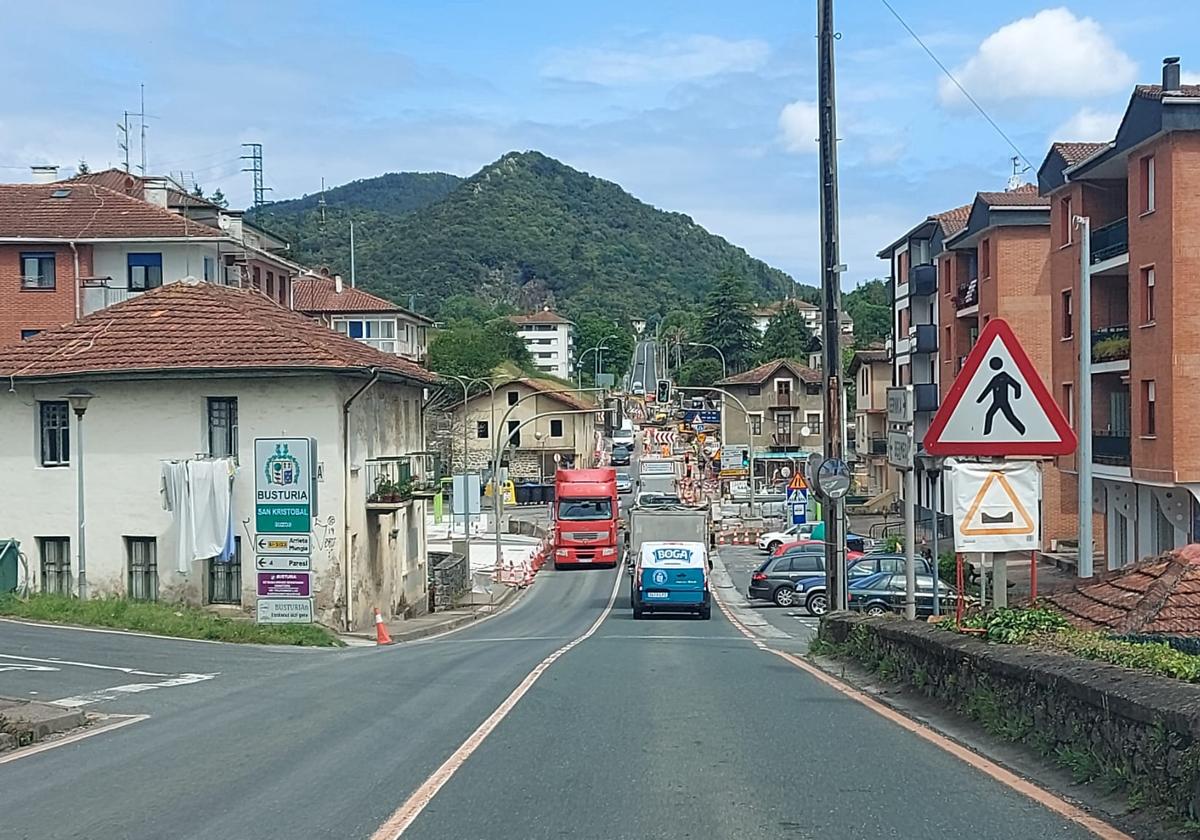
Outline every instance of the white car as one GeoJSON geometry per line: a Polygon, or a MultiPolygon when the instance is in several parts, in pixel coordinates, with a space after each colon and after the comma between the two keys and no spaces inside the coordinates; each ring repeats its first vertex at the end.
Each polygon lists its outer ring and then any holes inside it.
{"type": "Polygon", "coordinates": [[[635,395],[645,395],[643,384],[640,380],[632,382],[632,393],[635,395]]]}
{"type": "Polygon", "coordinates": [[[773,553],[781,544],[809,538],[816,523],[805,523],[796,525],[792,525],[782,530],[770,531],[761,535],[757,542],[758,548],[768,553],[773,553]]]}

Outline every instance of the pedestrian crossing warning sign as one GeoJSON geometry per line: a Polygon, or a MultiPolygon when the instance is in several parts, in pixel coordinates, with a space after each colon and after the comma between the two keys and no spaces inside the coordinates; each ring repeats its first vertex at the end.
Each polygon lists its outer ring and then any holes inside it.
{"type": "Polygon", "coordinates": [[[1040,474],[1036,464],[1029,462],[1011,462],[1003,464],[955,463],[951,465],[954,502],[955,548],[959,551],[990,552],[1034,549],[1040,546],[1039,510],[1040,474]]]}

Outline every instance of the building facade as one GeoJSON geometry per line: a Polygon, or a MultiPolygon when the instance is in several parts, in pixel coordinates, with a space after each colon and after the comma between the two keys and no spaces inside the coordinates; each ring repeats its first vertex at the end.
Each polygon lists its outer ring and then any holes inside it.
{"type": "Polygon", "coordinates": [[[576,352],[574,335],[575,323],[547,309],[535,313],[509,316],[509,320],[516,325],[517,330],[529,351],[535,367],[542,372],[564,379],[571,379],[575,369],[576,352]]]}
{"type": "Polygon", "coordinates": [[[252,292],[190,281],[168,285],[64,327],[0,348],[0,371],[12,388],[0,397],[0,534],[18,539],[29,558],[34,589],[72,593],[78,584],[76,485],[83,459],[89,592],[195,604],[221,604],[252,611],[257,597],[254,567],[255,437],[301,437],[316,440],[316,507],[313,523],[312,586],[317,620],[342,630],[370,627],[373,608],[401,617],[426,610],[425,482],[423,395],[435,377],[415,365],[349,340],[252,292]],[[193,555],[179,524],[184,514],[164,511],[164,463],[189,465],[232,458],[233,562],[193,555]],[[70,410],[64,394],[82,388],[92,393],[82,424],[70,410]],[[383,479],[403,487],[402,497],[382,499],[377,491],[383,479]]]}
{"type": "MultiPolygon", "coordinates": [[[[1073,423],[1080,410],[1078,354],[1089,351],[1092,361],[1092,508],[1097,518],[1094,542],[1112,569],[1200,538],[1200,444],[1194,419],[1200,406],[1199,371],[1191,352],[1199,340],[1200,299],[1193,293],[1200,266],[1190,235],[1200,224],[1200,86],[1181,84],[1178,59],[1164,61],[1162,84],[1136,86],[1113,140],[1102,144],[1055,143],[1039,171],[1040,190],[1051,207],[1051,254],[1053,389],[1073,423]],[[1078,323],[1081,259],[1087,263],[1091,295],[1091,324],[1078,323]],[[1091,229],[1090,252],[1084,255],[1074,216],[1088,217],[1091,229]]],[[[1077,474],[1077,455],[1058,458],[1059,467],[1073,479],[1077,474]]]]}
{"type": "Polygon", "coordinates": [[[429,336],[434,321],[361,289],[345,284],[341,275],[332,276],[308,272],[293,280],[293,309],[317,319],[333,330],[384,352],[398,355],[422,364],[427,356],[429,336]]]}
{"type": "Polygon", "coordinates": [[[755,450],[786,452],[815,451],[821,449],[823,405],[820,373],[789,359],[776,359],[745,372],[726,377],[714,384],[734,395],[745,407],[745,416],[737,402],[722,395],[722,444],[728,446],[750,446],[752,437],[755,450]]]}
{"type": "Polygon", "coordinates": [[[892,382],[891,362],[888,351],[882,348],[857,350],[847,370],[855,396],[855,451],[863,492],[871,496],[898,491],[900,483],[898,474],[889,464],[887,458],[887,391],[892,382]]]}

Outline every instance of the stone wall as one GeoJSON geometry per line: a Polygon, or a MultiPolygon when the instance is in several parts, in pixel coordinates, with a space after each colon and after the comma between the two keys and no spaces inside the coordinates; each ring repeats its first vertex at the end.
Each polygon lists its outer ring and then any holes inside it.
{"type": "Polygon", "coordinates": [[[1071,770],[1080,781],[1096,781],[1129,794],[1131,805],[1163,805],[1182,817],[1196,819],[1200,812],[1200,686],[1020,645],[998,645],[921,624],[842,613],[825,616],[818,637],[839,653],[856,659],[891,681],[905,683],[983,725],[992,735],[1024,744],[1071,770]]]}

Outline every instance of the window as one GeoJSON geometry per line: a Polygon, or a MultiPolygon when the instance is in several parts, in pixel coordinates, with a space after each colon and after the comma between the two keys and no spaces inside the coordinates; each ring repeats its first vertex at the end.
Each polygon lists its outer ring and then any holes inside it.
{"type": "Polygon", "coordinates": [[[910,310],[906,307],[899,310],[898,317],[898,332],[900,337],[908,337],[910,322],[910,310]]]}
{"type": "Polygon", "coordinates": [[[560,419],[550,419],[550,438],[563,438],[563,421],[560,419]]]}
{"type": "Polygon", "coordinates": [[[990,239],[986,238],[981,239],[979,260],[980,264],[980,276],[985,279],[991,277],[991,254],[990,239]]]}
{"type": "Polygon", "coordinates": [[[943,344],[942,351],[945,358],[948,361],[953,358],[952,334],[950,325],[944,328],[945,338],[943,344]]]}
{"type": "Polygon", "coordinates": [[[1061,303],[1062,305],[1061,338],[1069,338],[1073,337],[1072,291],[1068,290],[1061,293],[1061,303]]]}
{"type": "Polygon", "coordinates": [[[70,443],[69,436],[69,404],[65,401],[48,401],[39,403],[39,412],[40,462],[43,467],[65,466],[69,464],[70,443]]]}
{"type": "Polygon", "coordinates": [[[476,426],[476,437],[479,439],[486,439],[490,437],[489,430],[489,421],[477,421],[476,426]]]}
{"type": "Polygon", "coordinates": [[[127,595],[132,599],[154,601],[158,600],[158,586],[156,556],[156,537],[126,537],[128,573],[127,595]]]}
{"type": "Polygon", "coordinates": [[[64,537],[40,537],[36,539],[39,546],[41,579],[41,592],[69,596],[72,592],[70,565],[70,540],[64,537]]]}
{"type": "Polygon", "coordinates": [[[787,437],[791,435],[792,419],[791,413],[782,413],[775,416],[776,426],[776,434],[781,437],[787,437]]]}
{"type": "Polygon", "coordinates": [[[749,417],[750,422],[751,434],[756,435],[763,435],[763,419],[761,414],[751,414],[749,417]]]}
{"type": "Polygon", "coordinates": [[[520,421],[514,420],[509,420],[507,424],[508,428],[509,443],[513,446],[520,447],[521,441],[519,429],[520,425],[520,421]]]}
{"type": "Polygon", "coordinates": [[[791,556],[790,570],[793,572],[822,572],[824,569],[823,556],[815,553],[801,553],[791,556]]]}
{"type": "Polygon", "coordinates": [[[128,289],[134,291],[143,291],[160,287],[162,283],[162,253],[129,253],[128,258],[128,289]]]}
{"type": "Polygon", "coordinates": [[[261,289],[261,280],[260,269],[257,265],[252,268],[252,287],[255,291],[261,289]]]}
{"type": "Polygon", "coordinates": [[[515,390],[507,391],[507,403],[510,407],[518,403],[519,397],[519,392],[515,390]]]}
{"type": "Polygon", "coordinates": [[[266,294],[268,298],[275,298],[275,279],[273,271],[266,271],[266,294]]]}
{"type": "Polygon", "coordinates": [[[26,289],[54,289],[56,281],[55,266],[55,254],[48,252],[24,252],[20,254],[21,276],[21,288],[26,289]]]}
{"type": "Polygon", "coordinates": [[[227,561],[222,561],[217,558],[211,558],[208,562],[209,585],[208,590],[208,603],[240,605],[241,601],[241,537],[234,537],[234,555],[227,561]]]}
{"type": "Polygon", "coordinates": [[[1155,294],[1156,279],[1154,266],[1141,268],[1141,274],[1143,290],[1143,324],[1149,324],[1154,323],[1156,319],[1155,294]]]}
{"type": "Polygon", "coordinates": [[[1155,162],[1153,154],[1141,158],[1140,165],[1141,182],[1140,186],[1141,212],[1146,213],[1155,210],[1155,162]]]}
{"type": "Polygon", "coordinates": [[[210,397],[206,399],[207,405],[206,417],[207,421],[208,453],[209,457],[236,457],[238,451],[237,430],[238,422],[237,397],[210,397]]]}
{"type": "Polygon", "coordinates": [[[215,259],[210,256],[204,256],[202,262],[202,274],[204,282],[214,282],[216,275],[216,268],[215,259]]]}
{"type": "Polygon", "coordinates": [[[748,396],[759,396],[761,393],[761,387],[758,385],[752,385],[748,387],[748,396]]]}
{"type": "Polygon", "coordinates": [[[860,369],[860,395],[865,396],[869,395],[869,374],[867,366],[863,365],[860,369]]]}
{"type": "Polygon", "coordinates": [[[805,417],[804,425],[808,426],[812,435],[820,435],[822,416],[820,412],[806,412],[805,417]]]}
{"type": "Polygon", "coordinates": [[[1156,397],[1154,380],[1142,380],[1142,397],[1144,414],[1143,419],[1143,436],[1156,436],[1156,397]]]}
{"type": "Polygon", "coordinates": [[[1061,408],[1068,421],[1069,425],[1074,426],[1074,408],[1073,383],[1063,383],[1062,390],[1061,408]]]}
{"type": "Polygon", "coordinates": [[[1061,198],[1058,205],[1059,213],[1059,217],[1058,222],[1060,230],[1060,245],[1066,246],[1072,243],[1073,218],[1071,197],[1061,198]]]}
{"type": "Polygon", "coordinates": [[[278,289],[278,299],[280,304],[286,307],[289,303],[288,296],[289,279],[286,275],[282,274],[279,276],[278,289]]]}
{"type": "Polygon", "coordinates": [[[396,353],[396,321],[392,319],[336,319],[332,325],[337,332],[359,341],[385,353],[396,353]]]}
{"type": "Polygon", "coordinates": [[[41,332],[41,330],[35,329],[22,329],[20,333],[21,340],[27,340],[35,336],[41,332]]]}

